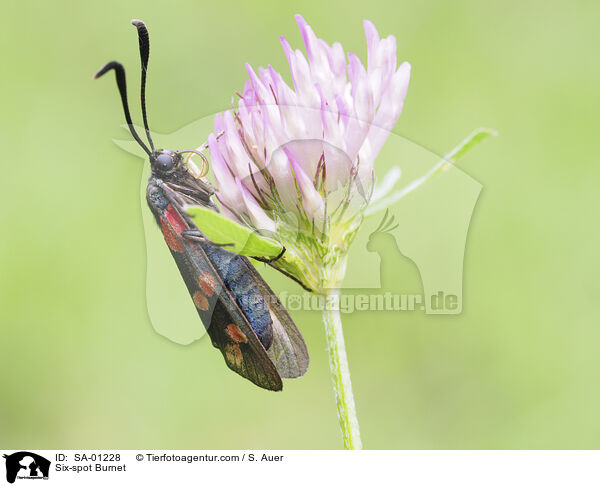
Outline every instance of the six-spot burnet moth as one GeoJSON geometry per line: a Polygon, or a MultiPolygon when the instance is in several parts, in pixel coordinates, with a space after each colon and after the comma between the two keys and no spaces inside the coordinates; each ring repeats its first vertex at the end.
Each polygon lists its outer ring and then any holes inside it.
{"type": "Polygon", "coordinates": [[[201,151],[178,151],[155,149],[148,125],[145,98],[146,75],[149,56],[149,36],[145,23],[133,19],[132,24],[137,28],[141,61],[141,107],[144,126],[149,146],[144,143],[134,128],[128,105],[124,67],[116,61],[109,62],[96,73],[95,79],[114,69],[126,121],[133,137],[149,157],[151,173],[147,186],[146,199],[189,291],[192,300],[214,346],[220,350],[229,368],[261,387],[270,390],[282,390],[282,378],[293,378],[301,376],[306,372],[309,361],[308,351],[300,333],[287,311],[246,257],[228,251],[220,245],[213,244],[199,231],[186,211],[187,206],[197,206],[219,211],[210,199],[214,191],[205,174],[184,157],[184,153],[196,154],[203,158],[206,171],[209,165],[201,151]]]}

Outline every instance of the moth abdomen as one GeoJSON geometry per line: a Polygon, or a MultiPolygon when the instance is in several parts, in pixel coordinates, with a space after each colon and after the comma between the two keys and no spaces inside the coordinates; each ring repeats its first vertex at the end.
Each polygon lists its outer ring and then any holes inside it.
{"type": "Polygon", "coordinates": [[[272,319],[264,295],[257,286],[253,277],[248,271],[244,258],[211,244],[203,245],[206,252],[221,276],[226,287],[230,290],[264,348],[268,350],[272,342],[272,319]]]}
{"type": "Polygon", "coordinates": [[[236,299],[240,306],[243,310],[247,317],[253,330],[256,334],[264,348],[268,350],[272,343],[272,320],[267,305],[261,292],[256,287],[252,287],[244,292],[240,292],[234,291],[236,299]]]}

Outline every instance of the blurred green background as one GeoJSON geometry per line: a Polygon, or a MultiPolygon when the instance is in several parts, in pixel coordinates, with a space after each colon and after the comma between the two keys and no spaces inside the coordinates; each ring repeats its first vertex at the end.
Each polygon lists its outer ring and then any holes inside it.
{"type": "MultiPolygon", "coordinates": [[[[396,35],[399,59],[411,61],[413,72],[404,112],[394,131],[436,153],[444,153],[478,125],[495,127],[501,134],[469,154],[460,167],[483,185],[467,242],[464,271],[464,310],[459,316],[427,316],[417,312],[344,315],[346,339],[364,445],[368,448],[600,448],[600,353],[597,209],[600,205],[597,120],[600,104],[598,2],[522,2],[432,1],[306,2],[293,6],[278,2],[173,2],[151,7],[148,2],[20,2],[4,1],[0,33],[2,59],[0,139],[2,147],[0,269],[0,449],[139,448],[337,448],[341,446],[319,314],[294,312],[311,352],[312,363],[305,378],[286,382],[283,393],[264,392],[227,370],[220,355],[206,339],[184,347],[160,337],[150,325],[145,302],[145,245],[139,198],[142,161],[117,147],[111,139],[123,138],[121,110],[112,80],[92,81],[91,76],[103,62],[117,58],[129,68],[131,99],[137,98],[138,52],[131,18],[144,18],[153,34],[148,106],[153,129],[164,134],[228,107],[233,94],[246,80],[244,62],[287,68],[277,37],[284,35],[298,48],[301,40],[292,14],[302,13],[320,37],[365,56],[362,18],[372,19],[382,35],[396,35]]],[[[295,290],[292,284],[277,278],[273,288],[295,290]]]]}

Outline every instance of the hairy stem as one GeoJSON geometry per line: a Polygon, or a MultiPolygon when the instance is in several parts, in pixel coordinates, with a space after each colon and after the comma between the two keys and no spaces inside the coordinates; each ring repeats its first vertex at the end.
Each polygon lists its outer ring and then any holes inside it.
{"type": "Polygon", "coordinates": [[[342,432],[345,449],[362,449],[359,427],[354,400],[347,357],[346,353],[341,318],[339,310],[340,298],[340,291],[336,289],[326,289],[324,295],[323,318],[325,329],[330,368],[340,427],[342,432]]]}

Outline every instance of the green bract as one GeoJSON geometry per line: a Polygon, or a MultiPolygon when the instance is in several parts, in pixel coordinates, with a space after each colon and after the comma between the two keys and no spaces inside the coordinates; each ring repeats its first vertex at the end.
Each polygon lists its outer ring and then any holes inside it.
{"type": "Polygon", "coordinates": [[[278,257],[282,250],[282,245],[275,240],[251,230],[247,227],[241,225],[210,209],[196,206],[187,208],[187,212],[192,218],[199,230],[212,242],[240,255],[254,257],[261,257],[267,259],[278,257]]]}

